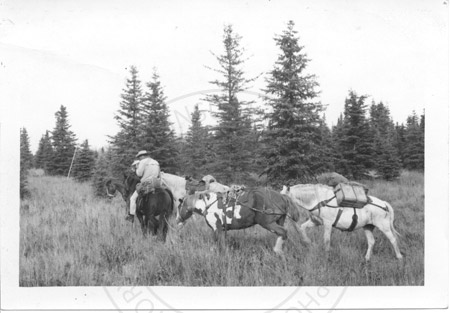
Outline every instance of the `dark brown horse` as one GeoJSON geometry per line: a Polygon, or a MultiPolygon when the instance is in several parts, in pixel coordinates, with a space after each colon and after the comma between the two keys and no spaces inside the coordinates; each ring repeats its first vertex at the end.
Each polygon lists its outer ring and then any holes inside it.
{"type": "Polygon", "coordinates": [[[287,216],[297,222],[299,215],[299,208],[290,198],[268,188],[252,188],[241,193],[237,199],[226,199],[221,193],[207,192],[196,192],[195,194],[186,196],[185,200],[179,209],[179,214],[178,223],[182,223],[194,213],[197,213],[204,216],[207,224],[213,230],[215,240],[221,239],[221,235],[223,231],[247,228],[257,224],[270,231],[278,235],[274,251],[280,254],[282,253],[282,246],[287,237],[287,231],[283,226],[287,216]]]}
{"type": "MultiPolygon", "coordinates": [[[[161,238],[164,242],[166,239],[168,228],[168,220],[173,210],[174,200],[171,190],[164,188],[155,188],[154,191],[143,196],[139,195],[137,199],[136,216],[139,220],[144,235],[151,231],[152,234],[156,235],[160,229],[161,238]]],[[[130,198],[136,189],[136,187],[140,180],[134,173],[124,174],[124,180],[122,185],[116,181],[110,180],[106,183],[108,195],[114,195],[116,191],[120,192],[126,204],[126,210],[127,214],[130,203],[130,198]]]]}

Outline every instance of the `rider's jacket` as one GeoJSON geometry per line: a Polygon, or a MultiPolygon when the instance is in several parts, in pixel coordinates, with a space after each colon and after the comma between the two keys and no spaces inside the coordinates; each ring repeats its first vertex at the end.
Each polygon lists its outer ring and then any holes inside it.
{"type": "Polygon", "coordinates": [[[159,177],[160,175],[160,168],[159,163],[155,160],[149,157],[148,158],[142,159],[139,163],[136,170],[136,174],[141,178],[141,182],[148,180],[155,177],[159,177]]]}

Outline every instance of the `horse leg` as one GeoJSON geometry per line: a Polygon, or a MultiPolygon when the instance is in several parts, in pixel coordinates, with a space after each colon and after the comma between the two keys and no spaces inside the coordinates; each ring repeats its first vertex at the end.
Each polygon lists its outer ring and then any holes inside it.
{"type": "MultiPolygon", "coordinates": [[[[309,237],[307,236],[306,229],[316,226],[316,224],[310,219],[307,220],[307,221],[300,225],[300,233],[306,243],[309,245],[311,244],[311,241],[309,237]]],[[[298,225],[294,222],[294,226],[298,229],[298,225]]]]}
{"type": "Polygon", "coordinates": [[[383,222],[378,225],[376,225],[385,235],[388,238],[392,245],[394,249],[396,256],[397,259],[402,259],[403,257],[398,246],[397,240],[395,235],[392,231],[390,226],[390,222],[388,219],[384,219],[383,222]]]}
{"type": "Polygon", "coordinates": [[[324,233],[323,237],[324,239],[325,251],[328,252],[330,251],[330,241],[332,228],[332,224],[330,223],[324,223],[324,233]]]}
{"type": "Polygon", "coordinates": [[[283,253],[282,249],[284,241],[286,241],[287,237],[287,232],[285,228],[279,225],[275,222],[273,222],[267,225],[260,225],[263,227],[272,232],[277,234],[278,236],[276,243],[273,249],[276,254],[282,255],[283,253]]]}
{"type": "Polygon", "coordinates": [[[370,259],[375,241],[373,234],[374,225],[367,225],[363,227],[364,229],[367,240],[368,246],[367,252],[365,258],[365,259],[367,263],[370,259]]]}
{"type": "Polygon", "coordinates": [[[139,215],[138,218],[139,220],[141,225],[141,229],[143,233],[143,234],[145,238],[147,234],[147,230],[146,232],[148,226],[146,225],[148,224],[147,217],[145,216],[139,215]]]}
{"type": "Polygon", "coordinates": [[[153,216],[150,216],[148,219],[148,231],[150,232],[151,229],[152,233],[153,236],[157,235],[158,227],[159,224],[157,219],[153,216]]]}
{"type": "Polygon", "coordinates": [[[213,235],[214,241],[218,247],[219,248],[219,252],[222,252],[224,249],[226,241],[225,239],[225,235],[224,231],[220,228],[216,228],[218,229],[213,229],[213,235]]]}
{"type": "Polygon", "coordinates": [[[161,221],[160,222],[160,227],[159,225],[161,235],[161,239],[164,243],[166,240],[168,229],[168,223],[167,218],[169,217],[164,215],[159,218],[163,220],[161,221]]]}

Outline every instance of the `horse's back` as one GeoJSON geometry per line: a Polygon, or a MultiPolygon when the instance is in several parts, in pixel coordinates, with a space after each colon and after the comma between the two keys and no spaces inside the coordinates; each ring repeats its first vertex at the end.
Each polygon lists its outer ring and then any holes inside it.
{"type": "Polygon", "coordinates": [[[156,212],[156,215],[164,212],[165,210],[172,214],[173,206],[173,195],[170,189],[161,187],[157,187],[153,192],[147,194],[143,197],[143,201],[141,205],[147,205],[147,210],[150,210],[152,212],[156,212]]]}
{"type": "Polygon", "coordinates": [[[391,205],[386,201],[382,200],[374,196],[368,196],[369,200],[369,201],[368,205],[373,204],[374,204],[378,206],[386,207],[387,205],[391,205]]]}

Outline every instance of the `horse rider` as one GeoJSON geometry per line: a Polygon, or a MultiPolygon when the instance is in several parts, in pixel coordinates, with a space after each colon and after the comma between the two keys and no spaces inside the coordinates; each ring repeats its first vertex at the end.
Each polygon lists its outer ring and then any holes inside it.
{"type": "MultiPolygon", "coordinates": [[[[136,157],[137,161],[133,161],[132,168],[136,173],[139,178],[140,176],[140,182],[149,181],[153,180],[160,177],[160,167],[159,163],[155,160],[151,158],[149,152],[145,150],[142,150],[137,153],[136,157]]],[[[136,201],[139,193],[135,190],[133,194],[130,199],[130,210],[126,220],[133,222],[136,209],[136,201]]]]}

